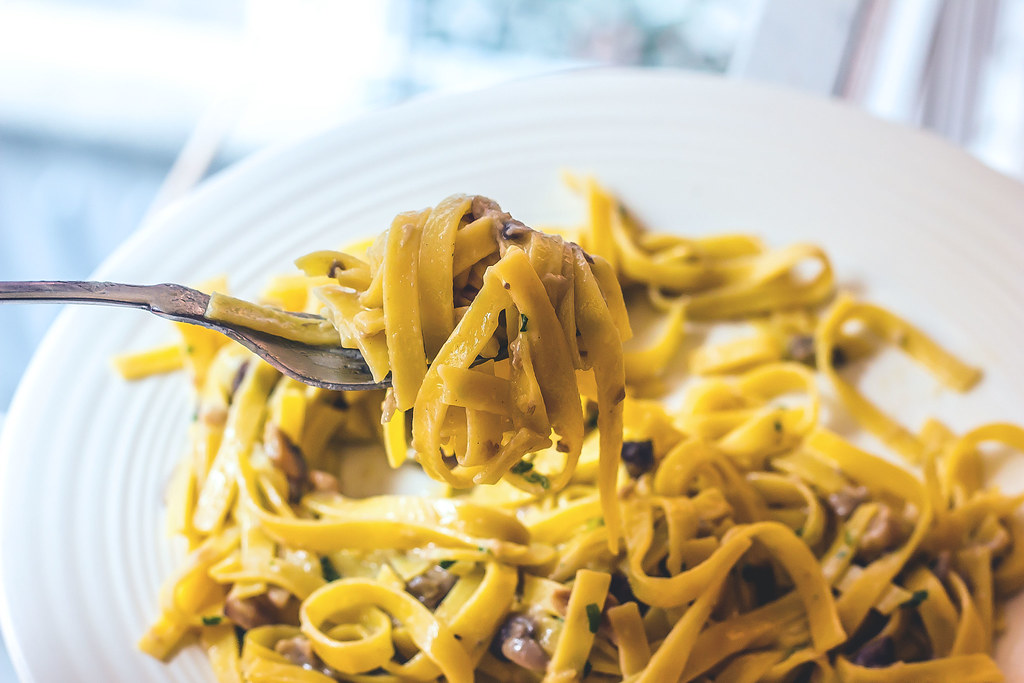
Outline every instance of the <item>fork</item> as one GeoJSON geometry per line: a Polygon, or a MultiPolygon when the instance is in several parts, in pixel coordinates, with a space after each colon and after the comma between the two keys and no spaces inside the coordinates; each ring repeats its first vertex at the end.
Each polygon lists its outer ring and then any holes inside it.
{"type": "MultiPolygon", "coordinates": [[[[36,302],[96,304],[139,308],[169,320],[196,325],[217,331],[244,346],[284,374],[306,384],[331,390],[370,390],[390,386],[390,375],[376,383],[359,351],[338,346],[313,346],[240,326],[210,319],[205,315],[211,298],[202,292],[176,284],[137,285],[106,282],[72,281],[0,281],[0,302],[36,302]]],[[[307,314],[297,314],[316,319],[323,318],[307,314]]]]}

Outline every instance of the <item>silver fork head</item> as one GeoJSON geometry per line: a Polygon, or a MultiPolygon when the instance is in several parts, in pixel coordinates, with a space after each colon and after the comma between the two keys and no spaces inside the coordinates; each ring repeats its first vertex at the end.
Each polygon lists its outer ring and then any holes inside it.
{"type": "Polygon", "coordinates": [[[306,384],[330,390],[345,391],[382,389],[390,386],[390,374],[381,382],[376,382],[362,356],[358,350],[332,346],[312,346],[251,330],[222,326],[207,320],[205,325],[222,333],[243,345],[262,359],[286,375],[306,384]]]}
{"type": "MultiPolygon", "coordinates": [[[[211,297],[204,293],[178,285],[163,285],[153,302],[151,311],[160,316],[200,325],[218,331],[241,344],[286,375],[306,384],[335,391],[368,390],[390,387],[390,375],[381,382],[376,382],[359,351],[338,346],[316,346],[290,340],[247,328],[238,327],[212,320],[205,315],[211,297]]],[[[308,315],[313,319],[320,316],[308,315]]]]}
{"type": "Polygon", "coordinates": [[[374,380],[359,351],[332,346],[312,346],[246,328],[238,327],[209,319],[205,314],[211,298],[205,293],[176,284],[139,285],[105,282],[62,281],[36,281],[32,282],[0,282],[0,302],[50,302],[100,304],[139,308],[169,320],[202,326],[215,330],[238,342],[286,375],[307,384],[333,390],[362,390],[383,388],[390,385],[390,375],[380,382],[374,380]]]}

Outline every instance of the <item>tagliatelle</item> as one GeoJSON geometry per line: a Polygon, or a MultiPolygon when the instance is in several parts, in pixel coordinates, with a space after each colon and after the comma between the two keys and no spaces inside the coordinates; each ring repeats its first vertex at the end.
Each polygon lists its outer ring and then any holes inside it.
{"type": "Polygon", "coordinates": [[[221,683],[427,682],[927,681],[1000,681],[1002,676],[989,654],[1001,628],[1000,603],[1024,586],[1024,522],[1017,515],[1024,496],[1006,495],[985,484],[982,447],[989,443],[1024,452],[1024,429],[1008,423],[984,424],[961,435],[932,419],[917,433],[877,408],[842,370],[844,362],[869,362],[879,340],[896,344],[953,390],[966,391],[979,375],[892,312],[842,295],[834,299],[833,268],[821,248],[802,244],[773,249],[748,234],[694,238],[651,232],[593,179],[568,178],[587,206],[585,224],[549,236],[527,228],[486,198],[454,195],[431,209],[399,214],[385,233],[350,252],[318,250],[296,260],[300,273],[274,278],[258,306],[228,296],[224,282],[207,283],[213,315],[307,342],[359,349],[376,380],[391,379],[388,391],[334,392],[303,386],[209,331],[181,326],[182,342],[120,358],[119,368],[129,378],[185,366],[199,396],[187,453],[169,485],[168,528],[184,536],[192,552],[161,594],[161,614],[138,645],[163,660],[196,635],[221,683]],[[921,473],[870,454],[823,424],[822,384],[831,385],[853,420],[921,473]],[[377,448],[376,460],[404,473],[419,469],[445,487],[435,495],[381,494],[361,451],[377,448]],[[692,340],[718,321],[744,324],[748,331],[693,348],[692,340]],[[655,313],[646,341],[632,340],[631,310],[655,313]],[[690,379],[678,408],[664,398],[683,379],[690,379]]]}

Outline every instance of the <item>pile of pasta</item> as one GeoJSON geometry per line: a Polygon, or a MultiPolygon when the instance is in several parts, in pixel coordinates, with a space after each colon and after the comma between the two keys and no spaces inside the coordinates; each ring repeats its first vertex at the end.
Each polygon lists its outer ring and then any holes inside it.
{"type": "Polygon", "coordinates": [[[207,329],[180,325],[181,343],[117,359],[129,378],[185,366],[198,395],[187,455],[177,469],[168,500],[170,529],[186,539],[191,553],[161,595],[161,613],[139,646],[161,660],[198,640],[222,682],[573,681],[999,681],[1003,678],[989,653],[1003,623],[1002,604],[1024,585],[1024,524],[1017,514],[1024,497],[1002,493],[984,481],[983,450],[991,444],[1024,451],[1024,429],[995,422],[958,435],[935,419],[912,431],[885,413],[840,372],[845,365],[867,362],[886,344],[899,348],[955,391],[967,391],[981,376],[904,320],[879,307],[837,294],[831,264],[819,247],[801,244],[771,250],[748,234],[692,238],[650,231],[593,179],[571,179],[588,207],[584,225],[554,235],[532,231],[484,197],[452,196],[429,210],[400,214],[379,239],[348,252],[314,252],[296,261],[301,273],[273,278],[260,303],[275,309],[325,314],[342,345],[360,350],[376,379],[391,382],[387,391],[335,392],[303,386],[207,329]],[[378,444],[391,467],[419,468],[445,485],[443,495],[351,497],[341,463],[365,444],[378,444]],[[863,451],[821,423],[823,386],[888,453],[882,457],[863,451]],[[723,342],[686,347],[697,334],[725,321],[740,332],[723,342]],[[630,310],[654,312],[655,329],[644,341],[631,338],[630,310]],[[665,400],[686,379],[681,406],[665,400]]]}

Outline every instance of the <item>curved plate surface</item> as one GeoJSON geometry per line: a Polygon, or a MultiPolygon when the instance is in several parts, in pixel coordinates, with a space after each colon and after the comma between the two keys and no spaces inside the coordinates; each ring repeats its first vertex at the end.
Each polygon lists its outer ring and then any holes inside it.
{"type": "MultiPolygon", "coordinates": [[[[289,269],[293,257],[383,230],[397,211],[429,205],[454,192],[488,194],[529,225],[578,221],[583,207],[559,182],[560,169],[594,172],[654,227],[697,235],[738,228],[761,234],[773,246],[802,239],[825,245],[845,286],[897,311],[988,372],[981,386],[967,397],[941,392],[916,369],[876,379],[889,404],[913,427],[927,414],[939,414],[960,431],[984,420],[1023,418],[1024,332],[1024,189],[929,135],[876,121],[840,105],[765,87],[677,73],[610,70],[574,73],[515,83],[488,91],[427,99],[383,112],[297,145],[259,155],[214,179],[134,235],[96,274],[96,278],[128,282],[193,282],[227,272],[237,293],[253,296],[268,276],[289,269]]],[[[0,444],[0,559],[3,628],[22,680],[211,681],[205,657],[193,647],[165,666],[136,651],[135,643],[157,611],[157,590],[181,556],[164,532],[162,494],[173,464],[183,451],[191,408],[188,389],[181,375],[125,384],[109,368],[112,354],[173,338],[166,323],[140,313],[81,307],[64,311],[41,345],[14,400],[0,444]]],[[[1024,672],[1024,602],[1011,606],[1008,633],[999,641],[998,658],[1007,671],[1024,672]]],[[[999,476],[1008,488],[1022,489],[1024,469],[1008,467],[999,476]]]]}

